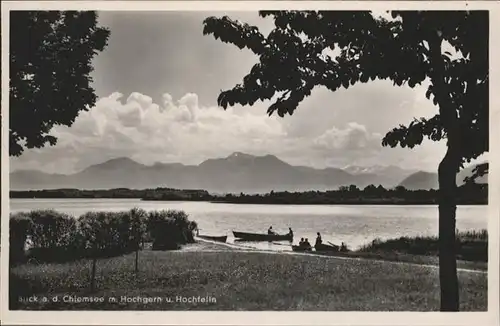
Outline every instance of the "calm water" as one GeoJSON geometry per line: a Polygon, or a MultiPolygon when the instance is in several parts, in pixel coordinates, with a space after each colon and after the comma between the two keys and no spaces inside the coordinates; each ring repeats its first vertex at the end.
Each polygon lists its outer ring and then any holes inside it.
{"type": "MultiPolygon", "coordinates": [[[[93,210],[120,211],[138,207],[148,210],[170,209],[183,210],[189,214],[191,219],[199,224],[200,234],[213,235],[228,235],[228,242],[234,242],[231,230],[265,233],[270,225],[278,233],[286,233],[291,226],[295,235],[294,242],[300,241],[300,237],[307,237],[313,244],[316,232],[321,232],[324,242],[329,241],[339,244],[343,241],[353,249],[376,238],[386,239],[402,236],[429,235],[437,235],[437,207],[431,205],[421,206],[394,206],[290,205],[254,205],[216,204],[205,202],[175,202],[141,201],[137,199],[10,199],[10,212],[26,211],[37,209],[54,209],[77,216],[85,212],[93,210]]],[[[487,229],[487,206],[460,206],[457,211],[457,228],[461,231],[487,229]]],[[[282,250],[290,250],[288,243],[250,243],[246,242],[237,244],[261,249],[282,250]]]]}

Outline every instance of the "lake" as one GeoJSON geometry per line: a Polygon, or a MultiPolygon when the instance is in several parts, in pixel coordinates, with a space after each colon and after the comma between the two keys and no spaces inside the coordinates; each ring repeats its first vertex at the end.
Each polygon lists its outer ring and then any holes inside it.
{"type": "MultiPolygon", "coordinates": [[[[198,222],[200,234],[213,235],[228,235],[228,242],[234,243],[232,230],[265,233],[271,224],[276,233],[288,233],[288,226],[293,229],[295,236],[294,242],[298,242],[301,237],[306,237],[313,245],[317,232],[321,232],[324,242],[330,241],[337,244],[345,242],[350,248],[354,249],[377,238],[385,239],[403,236],[430,235],[438,235],[438,211],[435,205],[404,206],[390,205],[263,205],[229,204],[202,202],[177,202],[143,201],[136,199],[10,199],[10,212],[28,211],[35,209],[53,209],[76,216],[88,211],[115,211],[128,210],[135,207],[151,210],[171,209],[183,210],[190,215],[190,219],[198,222]]],[[[487,229],[488,206],[459,206],[457,210],[457,228],[461,231],[487,229]]],[[[292,250],[287,243],[246,243],[236,243],[243,247],[247,246],[260,249],[281,250],[292,250]]]]}

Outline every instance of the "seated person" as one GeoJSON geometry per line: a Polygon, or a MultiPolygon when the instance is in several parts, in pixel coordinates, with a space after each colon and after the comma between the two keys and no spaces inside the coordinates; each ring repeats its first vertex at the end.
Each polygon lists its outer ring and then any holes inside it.
{"type": "Polygon", "coordinates": [[[299,243],[299,247],[303,247],[304,245],[304,238],[301,238],[301,239],[299,243]]]}
{"type": "Polygon", "coordinates": [[[309,248],[311,248],[311,244],[309,242],[307,237],[304,242],[304,247],[309,248]]]}
{"type": "Polygon", "coordinates": [[[272,230],[272,226],[270,226],[268,230],[268,235],[273,235],[276,233],[272,230]]]}

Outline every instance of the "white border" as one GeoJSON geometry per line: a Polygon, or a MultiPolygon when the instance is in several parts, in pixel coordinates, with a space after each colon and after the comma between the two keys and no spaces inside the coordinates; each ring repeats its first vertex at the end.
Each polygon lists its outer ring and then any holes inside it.
{"type": "Polygon", "coordinates": [[[396,325],[499,325],[499,225],[500,215],[499,204],[500,194],[499,145],[500,134],[494,122],[500,122],[500,102],[498,94],[500,87],[500,65],[498,61],[500,46],[500,3],[495,1],[473,1],[469,2],[457,1],[435,2],[421,1],[379,1],[375,2],[355,1],[313,1],[277,2],[263,1],[248,2],[224,1],[136,1],[63,1],[51,2],[43,1],[15,2],[3,1],[1,4],[2,38],[2,167],[1,171],[2,189],[1,221],[2,225],[1,286],[1,319],[4,324],[22,324],[83,325],[112,324],[131,325],[135,324],[220,325],[396,325]],[[140,11],[161,10],[204,11],[251,11],[267,9],[379,10],[421,10],[425,9],[444,10],[490,10],[490,134],[489,214],[488,218],[489,246],[488,285],[488,312],[464,312],[452,313],[430,312],[275,312],[176,312],[170,311],[162,312],[128,311],[112,312],[98,311],[60,312],[8,311],[8,230],[9,200],[8,190],[9,180],[8,131],[8,86],[9,66],[8,62],[9,10],[38,10],[66,10],[70,9],[87,10],[105,10],[140,11]]]}

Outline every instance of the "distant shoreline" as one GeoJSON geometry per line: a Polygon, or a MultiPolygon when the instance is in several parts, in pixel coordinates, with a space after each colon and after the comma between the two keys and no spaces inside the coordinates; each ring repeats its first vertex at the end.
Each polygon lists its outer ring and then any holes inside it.
{"type": "MultiPolygon", "coordinates": [[[[214,201],[210,201],[210,203],[217,204],[226,204],[249,205],[298,205],[302,206],[327,205],[334,205],[357,206],[367,206],[371,205],[378,206],[399,206],[438,205],[438,202],[420,202],[416,203],[412,202],[347,202],[325,203],[269,203],[254,203],[236,202],[214,201]]],[[[489,203],[457,203],[458,206],[487,206],[489,203]]],[[[143,200],[146,201],[152,201],[150,200],[143,200]]]]}
{"type": "MultiPolygon", "coordinates": [[[[355,202],[351,201],[327,202],[248,202],[219,200],[196,200],[183,198],[175,199],[147,199],[135,197],[32,197],[10,196],[10,199],[87,199],[139,199],[140,201],[151,202],[204,202],[214,204],[224,204],[247,205],[268,205],[272,206],[277,205],[298,205],[302,206],[333,205],[360,206],[367,206],[371,205],[382,206],[388,205],[393,206],[399,206],[438,205],[438,203],[434,201],[413,202],[409,201],[404,202],[400,201],[363,201],[355,202]]],[[[457,206],[487,206],[489,202],[458,202],[457,206]]]]}
{"type": "MultiPolygon", "coordinates": [[[[438,191],[433,189],[429,190],[410,190],[400,186],[393,189],[386,189],[381,186],[369,185],[362,190],[353,185],[341,187],[336,190],[317,191],[313,190],[297,192],[283,191],[273,191],[259,194],[231,193],[220,195],[210,193],[202,189],[180,189],[168,188],[138,189],[118,188],[102,190],[60,189],[31,190],[23,191],[10,191],[10,198],[25,199],[93,199],[139,199],[145,201],[187,201],[234,204],[285,205],[415,205],[436,205],[438,201],[438,191]]],[[[457,205],[488,205],[488,184],[468,184],[458,188],[457,199],[457,205]]]]}

